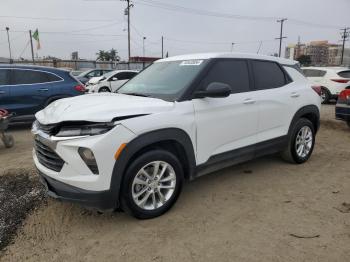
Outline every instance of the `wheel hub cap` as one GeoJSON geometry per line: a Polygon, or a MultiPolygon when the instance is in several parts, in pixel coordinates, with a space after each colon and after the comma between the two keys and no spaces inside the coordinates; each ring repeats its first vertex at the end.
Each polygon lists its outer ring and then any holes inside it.
{"type": "Polygon", "coordinates": [[[304,158],[308,156],[311,150],[313,143],[313,134],[311,128],[308,126],[303,126],[299,131],[296,138],[295,146],[296,152],[299,157],[304,158]]]}
{"type": "Polygon", "coordinates": [[[132,196],[134,201],[136,205],[143,209],[148,210],[153,210],[158,208],[162,206],[170,199],[174,192],[176,184],[176,175],[173,167],[169,164],[163,161],[155,161],[147,164],[139,170],[135,177],[133,181],[132,188],[132,196]]]}

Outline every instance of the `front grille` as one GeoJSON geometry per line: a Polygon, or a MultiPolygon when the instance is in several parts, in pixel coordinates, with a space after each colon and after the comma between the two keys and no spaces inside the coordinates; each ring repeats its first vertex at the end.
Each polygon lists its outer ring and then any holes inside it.
{"type": "Polygon", "coordinates": [[[52,124],[46,125],[42,124],[38,121],[36,121],[35,124],[38,130],[39,130],[49,135],[55,135],[57,133],[59,126],[56,124],[52,124]]]}
{"type": "Polygon", "coordinates": [[[39,162],[40,163],[47,168],[57,172],[60,172],[64,164],[64,162],[52,149],[45,145],[37,139],[35,139],[35,146],[34,144],[36,154],[39,162]]]}

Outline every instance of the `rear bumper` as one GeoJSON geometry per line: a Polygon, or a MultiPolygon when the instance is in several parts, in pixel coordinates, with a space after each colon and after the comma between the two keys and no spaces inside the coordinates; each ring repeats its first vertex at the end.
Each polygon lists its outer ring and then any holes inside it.
{"type": "Polygon", "coordinates": [[[60,200],[79,203],[83,206],[99,210],[114,210],[118,202],[113,200],[112,192],[108,190],[106,191],[93,191],[81,189],[61,182],[45,175],[39,171],[40,181],[45,187],[49,196],[54,198],[60,200]]]}
{"type": "Polygon", "coordinates": [[[347,104],[341,105],[337,104],[335,110],[335,115],[336,119],[349,122],[350,120],[350,105],[345,105],[347,104]]]}

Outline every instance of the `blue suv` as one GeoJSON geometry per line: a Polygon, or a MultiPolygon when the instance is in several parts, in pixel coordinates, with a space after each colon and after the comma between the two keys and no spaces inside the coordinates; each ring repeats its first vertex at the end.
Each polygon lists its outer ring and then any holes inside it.
{"type": "Polygon", "coordinates": [[[13,121],[28,121],[34,119],[34,114],[45,107],[52,102],[61,98],[70,97],[83,94],[85,93],[85,88],[80,82],[71,75],[69,71],[54,68],[37,66],[13,65],[0,65],[0,107],[5,109],[12,113],[17,114],[13,121]]]}

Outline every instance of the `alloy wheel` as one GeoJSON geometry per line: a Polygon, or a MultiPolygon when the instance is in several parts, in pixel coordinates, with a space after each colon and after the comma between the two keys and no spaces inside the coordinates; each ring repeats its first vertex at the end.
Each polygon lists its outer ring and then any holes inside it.
{"type": "Polygon", "coordinates": [[[135,204],[139,207],[145,210],[154,210],[159,208],[165,204],[172,196],[174,194],[176,183],[176,175],[173,167],[168,163],[164,161],[154,161],[147,164],[140,169],[136,175],[133,180],[132,187],[132,197],[135,204]]]}
{"type": "Polygon", "coordinates": [[[295,149],[297,154],[300,158],[304,158],[308,156],[312,148],[313,142],[313,134],[311,129],[309,126],[305,126],[301,128],[297,134],[295,144],[295,149]]]}

